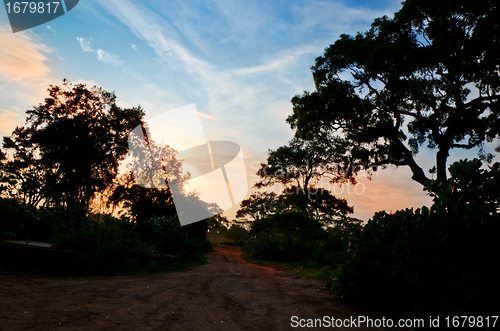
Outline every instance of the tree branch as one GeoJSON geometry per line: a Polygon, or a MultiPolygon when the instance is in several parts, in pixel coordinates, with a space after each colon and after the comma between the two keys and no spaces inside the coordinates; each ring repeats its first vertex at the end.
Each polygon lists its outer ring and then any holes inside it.
{"type": "Polygon", "coordinates": [[[450,144],[451,148],[456,148],[471,149],[478,146],[480,144],[479,142],[477,143],[459,144],[450,144]]]}
{"type": "Polygon", "coordinates": [[[500,95],[495,94],[495,95],[488,96],[484,96],[478,97],[464,104],[464,105],[466,108],[473,107],[477,107],[475,103],[480,104],[485,101],[498,101],[499,98],[500,100],[500,95]]]}

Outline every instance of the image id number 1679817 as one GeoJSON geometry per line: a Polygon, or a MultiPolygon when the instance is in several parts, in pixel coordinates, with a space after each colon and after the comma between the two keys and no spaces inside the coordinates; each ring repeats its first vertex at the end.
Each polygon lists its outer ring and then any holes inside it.
{"type": "MultiPolygon", "coordinates": [[[[8,2],[4,5],[6,5],[7,12],[8,14],[13,13],[17,14],[20,13],[29,13],[33,14],[37,13],[41,14],[46,13],[56,13],[59,7],[60,2],[8,2]]],[[[63,10],[62,6],[59,10],[63,10]]]]}
{"type": "Polygon", "coordinates": [[[444,318],[446,322],[446,328],[455,327],[461,327],[459,328],[468,327],[473,327],[471,328],[477,327],[481,328],[482,327],[495,327],[497,321],[499,316],[489,316],[485,317],[481,316],[454,316],[452,317],[448,316],[444,318]]]}

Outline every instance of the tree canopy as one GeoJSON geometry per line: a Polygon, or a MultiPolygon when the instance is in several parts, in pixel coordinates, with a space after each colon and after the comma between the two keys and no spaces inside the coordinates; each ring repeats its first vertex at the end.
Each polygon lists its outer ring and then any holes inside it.
{"type": "Polygon", "coordinates": [[[349,148],[337,137],[316,137],[310,141],[297,138],[292,139],[289,144],[268,152],[267,163],[263,163],[257,173],[263,179],[254,186],[258,188],[273,186],[277,184],[282,185],[282,191],[279,195],[274,192],[258,192],[251,194],[249,198],[242,201],[235,216],[257,220],[275,214],[293,210],[303,212],[319,220],[324,224],[341,223],[346,220],[346,215],[353,212],[353,208],[347,204],[346,199],[336,198],[328,189],[324,188],[325,184],[321,181],[326,178],[328,184],[335,184],[356,183],[353,174],[353,170],[336,155],[342,156],[349,148]]]}
{"type": "Polygon", "coordinates": [[[295,137],[286,145],[274,150],[269,150],[268,154],[267,163],[262,163],[257,174],[263,179],[255,185],[258,188],[265,186],[270,186],[276,184],[281,184],[285,187],[293,185],[301,190],[306,191],[320,183],[320,180],[326,178],[328,182],[333,184],[337,183],[341,184],[346,183],[356,184],[352,169],[342,156],[349,151],[349,148],[340,137],[324,137],[319,135],[310,140],[306,140],[295,137]]]}
{"type": "Polygon", "coordinates": [[[344,34],[319,57],[312,68],[315,86],[315,92],[305,92],[292,98],[293,113],[287,120],[298,137],[309,139],[328,133],[338,133],[351,148],[344,156],[353,164],[353,169],[388,165],[409,166],[412,172],[412,179],[424,185],[429,179],[415,158],[422,144],[436,151],[435,168],[438,182],[446,182],[447,159],[452,148],[466,150],[478,148],[481,159],[491,160],[493,156],[484,150],[484,145],[500,136],[500,73],[500,49],[499,2],[492,0],[467,1],[463,0],[407,0],[393,18],[383,17],[375,20],[368,31],[352,36],[344,34]]]}
{"type": "Polygon", "coordinates": [[[13,188],[16,194],[24,199],[25,203],[35,206],[39,204],[69,207],[75,205],[80,205],[88,208],[96,193],[106,190],[116,178],[120,162],[128,152],[127,136],[133,128],[141,123],[144,113],[140,107],[125,109],[116,106],[116,95],[99,87],[88,87],[84,84],[72,84],[64,80],[62,85],[49,86],[49,95],[44,102],[27,111],[28,115],[25,126],[16,128],[10,137],[4,137],[4,148],[13,150],[13,159],[3,165],[3,171],[15,176],[17,183],[13,188]]]}

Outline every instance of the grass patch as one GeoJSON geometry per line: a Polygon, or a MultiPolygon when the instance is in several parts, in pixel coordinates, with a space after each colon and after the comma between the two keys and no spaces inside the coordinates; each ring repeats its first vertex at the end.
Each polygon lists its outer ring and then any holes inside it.
{"type": "Polygon", "coordinates": [[[283,269],[292,273],[300,277],[306,277],[319,280],[326,281],[327,283],[327,288],[331,288],[331,283],[336,280],[340,272],[340,265],[333,267],[329,266],[313,267],[307,265],[307,262],[293,262],[289,263],[285,262],[281,262],[267,261],[257,260],[249,258],[247,254],[243,254],[243,256],[246,261],[264,266],[280,269],[283,269]]]}

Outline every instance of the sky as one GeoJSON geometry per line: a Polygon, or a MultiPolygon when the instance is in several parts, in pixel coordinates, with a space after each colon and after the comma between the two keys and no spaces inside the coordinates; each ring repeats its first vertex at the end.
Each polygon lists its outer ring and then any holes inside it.
{"type": "MultiPolygon", "coordinates": [[[[61,84],[63,79],[76,83],[100,86],[116,93],[119,107],[142,106],[148,120],[167,111],[195,103],[205,134],[209,139],[234,141],[241,146],[250,186],[258,181],[255,174],[261,162],[265,162],[268,151],[286,144],[295,134],[284,120],[292,113],[291,97],[315,89],[310,68],[318,56],[343,33],[352,34],[367,30],[375,18],[385,15],[390,17],[401,7],[400,0],[270,1],[247,1],[81,0],[76,7],[59,18],[25,31],[12,33],[5,8],[0,9],[0,136],[7,136],[18,126],[24,125],[25,111],[42,102],[50,84],[61,84]]],[[[385,210],[389,212],[408,207],[420,207],[431,202],[419,183],[412,182],[410,169],[390,167],[376,173],[371,180],[361,177],[357,186],[335,187],[333,191],[354,206],[354,217],[368,220],[376,211],[385,210]]],[[[433,166],[433,153],[423,149],[416,159],[426,171],[433,166]]],[[[449,162],[465,157],[475,157],[475,152],[452,154],[449,162]]],[[[232,208],[225,213],[230,219],[238,208],[232,208]]]]}

